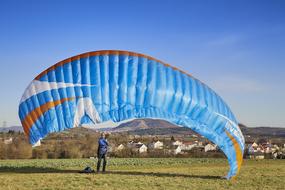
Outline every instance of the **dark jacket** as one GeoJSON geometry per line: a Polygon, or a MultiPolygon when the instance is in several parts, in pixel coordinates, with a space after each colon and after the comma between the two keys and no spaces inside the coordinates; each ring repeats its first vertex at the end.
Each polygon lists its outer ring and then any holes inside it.
{"type": "Polygon", "coordinates": [[[102,155],[107,153],[108,145],[108,144],[107,140],[102,137],[100,137],[98,141],[98,150],[97,154],[100,155],[98,154],[102,155]]]}

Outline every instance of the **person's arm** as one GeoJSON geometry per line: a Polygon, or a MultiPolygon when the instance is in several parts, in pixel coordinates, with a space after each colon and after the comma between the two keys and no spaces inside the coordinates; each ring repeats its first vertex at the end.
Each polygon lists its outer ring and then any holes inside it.
{"type": "Polygon", "coordinates": [[[98,146],[97,153],[97,157],[99,157],[99,148],[98,146]]]}
{"type": "Polygon", "coordinates": [[[109,146],[108,141],[105,139],[104,139],[106,146],[109,146]]]}
{"type": "Polygon", "coordinates": [[[100,141],[98,141],[97,156],[98,157],[99,157],[100,145],[100,141]]]}

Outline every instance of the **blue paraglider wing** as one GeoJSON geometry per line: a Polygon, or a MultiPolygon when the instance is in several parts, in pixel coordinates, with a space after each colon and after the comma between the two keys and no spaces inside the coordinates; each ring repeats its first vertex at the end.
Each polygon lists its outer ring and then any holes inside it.
{"type": "Polygon", "coordinates": [[[84,123],[98,123],[110,120],[117,122],[134,118],[160,118],[181,126],[189,127],[218,145],[228,158],[230,166],[230,170],[227,177],[230,178],[238,173],[241,165],[244,147],[244,139],[233,114],[227,105],[216,93],[203,83],[190,75],[157,59],[138,53],[123,51],[97,51],[83,54],[69,58],[58,63],[41,73],[33,80],[24,93],[19,106],[19,115],[25,132],[33,145],[37,143],[48,134],[79,126],[84,123]]]}

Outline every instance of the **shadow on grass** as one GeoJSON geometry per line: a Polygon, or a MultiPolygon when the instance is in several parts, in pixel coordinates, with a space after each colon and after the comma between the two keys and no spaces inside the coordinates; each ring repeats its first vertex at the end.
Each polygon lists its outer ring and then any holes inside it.
{"type": "MultiPolygon", "coordinates": [[[[166,177],[177,177],[192,178],[209,179],[213,179],[217,180],[218,179],[223,179],[219,176],[198,175],[187,174],[173,173],[168,173],[150,172],[130,171],[109,171],[102,173],[100,172],[99,174],[109,174],[119,175],[140,176],[145,176],[166,177]]],[[[38,167],[29,166],[21,167],[15,167],[3,166],[5,167],[0,167],[0,173],[22,173],[27,174],[40,173],[44,174],[45,173],[63,173],[61,174],[68,173],[72,173],[77,174],[81,172],[80,170],[76,170],[58,169],[54,168],[38,167]]],[[[84,175],[99,175],[97,174],[99,173],[81,173],[84,175]]]]}
{"type": "Polygon", "coordinates": [[[152,172],[148,172],[130,171],[109,171],[105,173],[107,174],[111,174],[126,175],[130,175],[147,176],[165,177],[177,177],[192,178],[209,179],[221,179],[221,177],[219,176],[211,176],[205,175],[207,176],[201,175],[184,174],[178,173],[166,173],[152,172]]]}
{"type": "Polygon", "coordinates": [[[53,168],[41,167],[31,166],[17,167],[4,166],[0,167],[0,173],[27,173],[25,174],[34,173],[77,173],[80,171],[78,170],[64,170],[53,168]]]}

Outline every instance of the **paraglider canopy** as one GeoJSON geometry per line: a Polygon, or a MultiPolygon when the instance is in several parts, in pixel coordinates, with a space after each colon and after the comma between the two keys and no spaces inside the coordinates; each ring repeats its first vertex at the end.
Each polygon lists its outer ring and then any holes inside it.
{"type": "Polygon", "coordinates": [[[39,74],[30,84],[25,91],[19,105],[19,114],[24,130],[32,145],[38,144],[47,134],[79,126],[85,123],[100,123],[112,120],[116,122],[137,118],[156,118],[166,120],[177,125],[188,127],[207,138],[219,146],[229,160],[230,168],[227,178],[231,178],[237,174],[241,166],[244,147],[244,139],[233,114],[227,105],[216,93],[203,83],[185,72],[152,57],[132,52],[111,50],[109,51],[98,51],[81,54],[64,60],[56,64],[39,74]]]}

